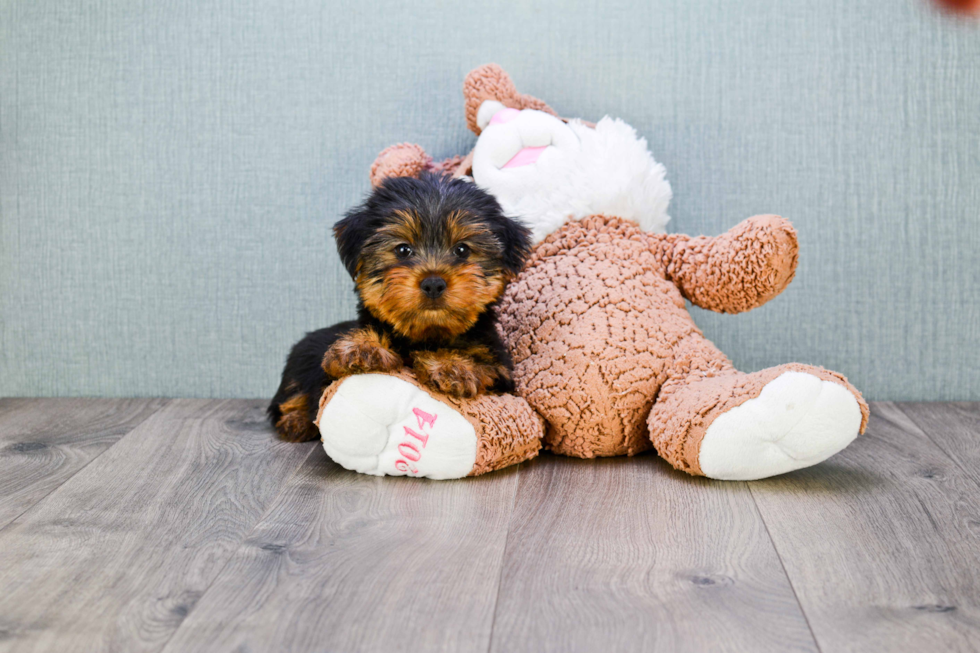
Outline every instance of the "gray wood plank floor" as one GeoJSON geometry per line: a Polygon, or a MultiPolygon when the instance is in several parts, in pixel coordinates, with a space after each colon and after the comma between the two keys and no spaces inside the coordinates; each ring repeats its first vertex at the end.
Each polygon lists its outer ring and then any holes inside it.
{"type": "Polygon", "coordinates": [[[543,456],[525,465],[476,479],[441,482],[366,477],[339,468],[314,444],[278,443],[262,417],[263,402],[235,400],[62,400],[0,399],[0,651],[621,651],[980,651],[980,404],[874,404],[868,433],[839,455],[814,468],[755,483],[720,483],[676,473],[654,456],[586,461],[543,456]]]}
{"type": "Polygon", "coordinates": [[[126,399],[2,399],[0,403],[0,515],[0,529],[39,501],[165,404],[166,400],[126,399]]]}

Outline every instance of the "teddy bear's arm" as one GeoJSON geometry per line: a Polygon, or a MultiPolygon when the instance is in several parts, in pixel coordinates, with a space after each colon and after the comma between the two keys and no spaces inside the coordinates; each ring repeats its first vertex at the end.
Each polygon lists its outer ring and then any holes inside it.
{"type": "Polygon", "coordinates": [[[387,147],[377,156],[370,169],[370,179],[373,187],[378,187],[386,179],[392,177],[418,177],[424,172],[434,172],[454,176],[460,176],[469,173],[472,166],[472,153],[466,156],[456,155],[441,161],[435,162],[425,151],[421,146],[411,143],[401,143],[387,147]]]}
{"type": "Polygon", "coordinates": [[[701,308],[724,313],[741,313],[762,305],[780,293],[792,280],[797,266],[798,246],[796,232],[787,219],[773,215],[760,215],[743,221],[722,235],[714,237],[692,237],[680,234],[658,235],[655,247],[660,250],[666,276],[678,287],[684,297],[701,308]]]}

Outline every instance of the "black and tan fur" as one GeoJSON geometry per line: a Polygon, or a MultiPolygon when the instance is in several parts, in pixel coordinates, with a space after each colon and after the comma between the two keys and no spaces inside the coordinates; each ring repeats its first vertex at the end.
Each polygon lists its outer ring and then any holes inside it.
{"type": "Polygon", "coordinates": [[[428,173],[418,178],[388,178],[359,206],[349,212],[333,229],[341,259],[353,278],[359,299],[358,319],[309,333],[291,349],[278,391],[269,408],[270,418],[283,439],[295,442],[319,438],[314,424],[320,395],[328,384],[346,375],[369,372],[392,372],[409,366],[422,384],[449,395],[468,397],[488,391],[512,391],[511,361],[496,332],[493,308],[509,279],[520,271],[530,250],[529,230],[505,216],[495,199],[468,181],[428,173]]]}

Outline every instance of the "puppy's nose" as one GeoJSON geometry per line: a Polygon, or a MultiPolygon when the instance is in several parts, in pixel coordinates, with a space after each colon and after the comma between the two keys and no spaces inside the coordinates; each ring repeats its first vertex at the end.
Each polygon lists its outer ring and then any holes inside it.
{"type": "Polygon", "coordinates": [[[446,281],[440,276],[433,275],[426,278],[421,282],[420,287],[423,292],[428,298],[433,299],[439,298],[443,294],[447,287],[446,281]]]}

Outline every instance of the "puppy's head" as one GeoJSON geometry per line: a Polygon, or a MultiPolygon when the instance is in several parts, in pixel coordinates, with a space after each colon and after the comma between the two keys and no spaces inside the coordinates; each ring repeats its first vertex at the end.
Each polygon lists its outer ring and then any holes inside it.
{"type": "Polygon", "coordinates": [[[418,178],[402,177],[386,179],[362,205],[351,210],[334,228],[341,259],[356,283],[361,300],[373,316],[391,325],[398,333],[413,340],[452,338],[470,329],[487,307],[499,298],[507,281],[521,270],[530,251],[530,235],[527,229],[504,215],[496,199],[470,182],[427,173],[418,178]]]}

